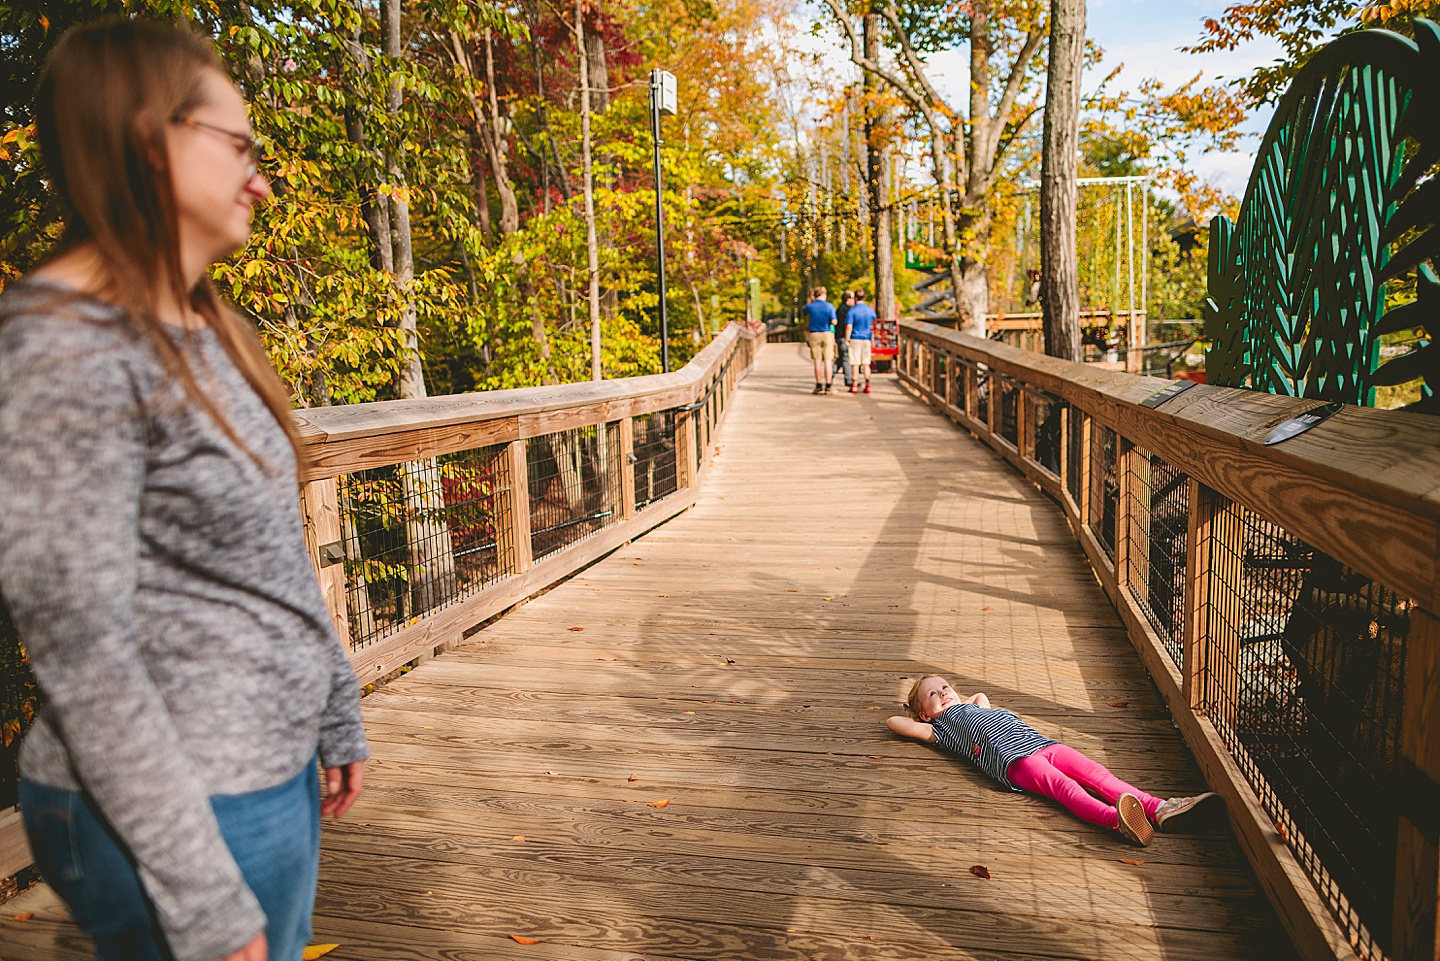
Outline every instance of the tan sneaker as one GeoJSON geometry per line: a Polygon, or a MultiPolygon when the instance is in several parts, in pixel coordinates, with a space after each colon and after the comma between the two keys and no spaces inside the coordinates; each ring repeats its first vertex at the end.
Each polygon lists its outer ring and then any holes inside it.
{"type": "Polygon", "coordinates": [[[1211,799],[1217,799],[1218,795],[1211,792],[1207,792],[1193,797],[1180,797],[1172,798],[1165,800],[1157,811],[1155,819],[1155,826],[1161,830],[1172,830],[1176,825],[1176,819],[1183,820],[1183,816],[1193,812],[1200,806],[1211,799]]]}
{"type": "Polygon", "coordinates": [[[1125,793],[1118,798],[1116,803],[1118,830],[1126,839],[1139,846],[1147,846],[1153,838],[1154,829],[1146,815],[1141,801],[1133,794],[1125,793]]]}

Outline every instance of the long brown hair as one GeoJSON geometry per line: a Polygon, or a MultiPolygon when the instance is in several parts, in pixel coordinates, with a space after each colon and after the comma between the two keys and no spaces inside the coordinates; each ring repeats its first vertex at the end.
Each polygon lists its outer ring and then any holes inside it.
{"type": "Polygon", "coordinates": [[[57,43],[42,72],[36,94],[36,123],[43,162],[62,207],[65,226],[52,258],[87,242],[95,248],[108,278],[102,295],[124,309],[135,328],[150,342],[164,370],[182,385],[186,396],[205,411],[233,441],[248,451],[212,398],[201,389],[185,350],[176,343],[159,317],[162,289],[203,318],[233,363],[285,431],[300,462],[302,449],[292,416],[290,395],[271,365],[252,326],[219,298],[207,274],[188,291],[180,264],[179,235],[165,131],[168,125],[202,104],[205,71],[226,72],[209,41],[182,27],[136,19],[114,18],[74,27],[57,43]]]}

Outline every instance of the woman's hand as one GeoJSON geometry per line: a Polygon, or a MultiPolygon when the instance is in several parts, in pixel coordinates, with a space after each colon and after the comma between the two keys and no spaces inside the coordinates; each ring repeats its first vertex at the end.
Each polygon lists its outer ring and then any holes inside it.
{"type": "MultiPolygon", "coordinates": [[[[363,791],[364,781],[363,770],[365,761],[358,761],[342,766],[325,768],[325,775],[327,794],[321,805],[321,816],[331,815],[337,820],[347,812],[363,791]]],[[[259,961],[264,961],[263,953],[259,961]]],[[[249,961],[248,955],[243,961],[249,961]]]]}
{"type": "Polygon", "coordinates": [[[268,945],[263,931],[255,935],[251,941],[238,951],[226,956],[219,961],[267,961],[268,953],[268,945]]]}

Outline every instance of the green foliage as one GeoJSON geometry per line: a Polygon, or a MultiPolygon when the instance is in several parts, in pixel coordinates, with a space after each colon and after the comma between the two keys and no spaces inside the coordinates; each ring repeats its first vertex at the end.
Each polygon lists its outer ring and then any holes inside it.
{"type": "MultiPolygon", "coordinates": [[[[377,6],[345,0],[97,0],[47,4],[49,18],[7,7],[0,16],[0,41],[25,55],[5,65],[11,79],[0,116],[0,288],[34,267],[57,238],[57,213],[45,190],[33,137],[29,94],[45,55],[66,26],[124,12],[188,20],[211,36],[250,105],[253,128],[274,147],[263,171],[275,187],[276,198],[258,212],[250,243],[214,271],[220,290],[257,324],[272,358],[303,404],[349,403],[394,397],[405,348],[397,324],[407,304],[417,316],[422,361],[432,393],[582,380],[590,378],[583,207],[579,193],[579,121],[572,28],[552,6],[500,7],[477,0],[413,0],[404,5],[405,56],[382,56],[377,6]],[[394,195],[408,202],[415,262],[414,281],[404,288],[385,270],[366,210],[394,195]],[[520,204],[520,230],[500,237],[493,173],[479,144],[473,94],[482,104],[493,93],[499,107],[502,149],[520,204]],[[452,30],[481,66],[474,77],[456,68],[452,30]],[[497,78],[492,92],[483,78],[483,43],[489,30],[497,78]],[[549,169],[540,162],[545,143],[555,145],[549,169]],[[388,102],[392,86],[402,91],[398,109],[388,102]]],[[[649,123],[644,74],[661,57],[680,75],[683,115],[668,120],[664,155],[672,362],[681,363],[725,322],[743,317],[745,260],[734,255],[738,244],[762,259],[773,246],[757,237],[772,225],[754,216],[770,189],[776,141],[758,47],[745,28],[763,12],[750,0],[714,4],[659,0],[643,12],[615,0],[587,24],[610,48],[611,103],[594,117],[597,225],[600,237],[603,365],[608,377],[659,371],[649,123]]]]}

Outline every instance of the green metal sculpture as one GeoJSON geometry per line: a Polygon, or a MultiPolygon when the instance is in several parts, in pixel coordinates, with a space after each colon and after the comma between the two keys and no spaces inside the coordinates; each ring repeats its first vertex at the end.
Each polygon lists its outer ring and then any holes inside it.
{"type": "Polygon", "coordinates": [[[1440,414],[1440,348],[1430,342],[1440,324],[1440,281],[1428,262],[1440,249],[1440,181],[1427,177],[1440,155],[1440,28],[1428,20],[1415,20],[1415,41],[1384,29],[1362,31],[1339,38],[1307,62],[1278,106],[1259,152],[1237,222],[1216,216],[1211,223],[1205,332],[1213,345],[1206,359],[1208,383],[1373,406],[1376,386],[1404,384],[1421,377],[1421,399],[1408,409],[1440,414]],[[1415,349],[1380,364],[1380,335],[1420,327],[1426,334],[1415,349]],[[1417,299],[1387,311],[1386,283],[1415,270],[1417,299]]]}

